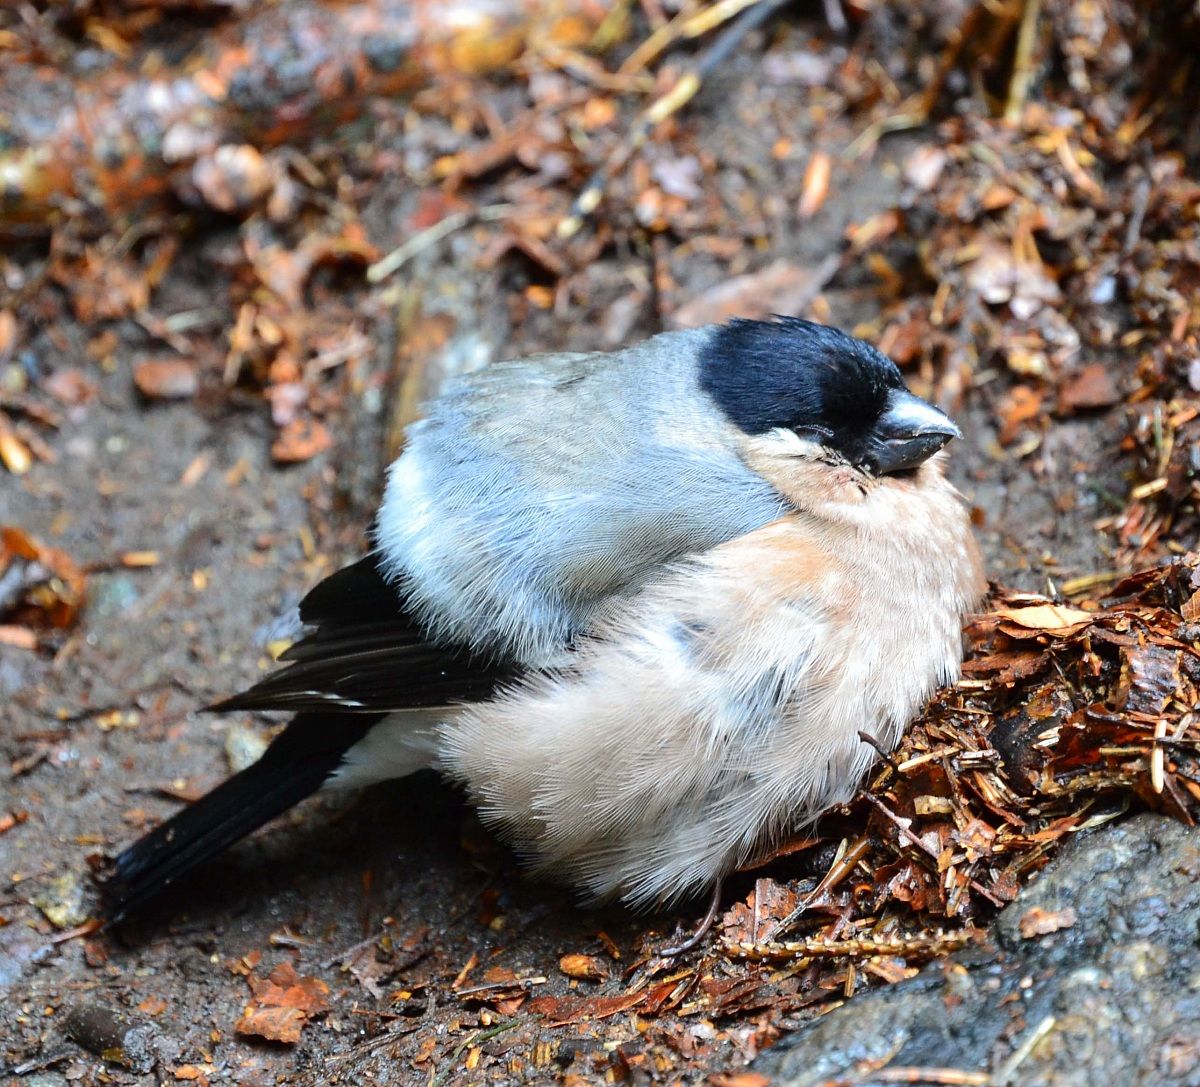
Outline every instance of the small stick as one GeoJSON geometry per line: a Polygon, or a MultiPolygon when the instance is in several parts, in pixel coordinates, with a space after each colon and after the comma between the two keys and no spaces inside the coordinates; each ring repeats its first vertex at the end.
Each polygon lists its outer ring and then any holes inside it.
{"type": "Polygon", "coordinates": [[[854,868],[870,848],[870,840],[865,837],[859,839],[853,844],[841,849],[838,855],[823,879],[784,919],[775,925],[768,936],[768,940],[789,929],[818,898],[833,888],[851,873],[854,868]]]}
{"type": "Polygon", "coordinates": [[[819,936],[793,941],[725,942],[722,946],[726,953],[756,961],[783,959],[853,956],[858,957],[891,956],[906,957],[921,954],[940,954],[959,949],[977,940],[979,930],[965,929],[959,931],[926,933],[910,935],[870,936],[830,939],[819,936]]]}
{"type": "Polygon", "coordinates": [[[452,213],[426,229],[412,236],[394,250],[367,268],[366,277],[369,283],[377,284],[390,277],[412,258],[442,239],[474,222],[494,221],[505,217],[512,209],[512,204],[497,204],[480,208],[474,211],[465,211],[452,213]]]}
{"type": "Polygon", "coordinates": [[[1017,1069],[1027,1058],[1040,1041],[1052,1031],[1057,1021],[1055,1016],[1051,1015],[1044,1018],[1030,1033],[999,1070],[995,1074],[990,1081],[996,1087],[1007,1087],[1017,1069]]]}
{"type": "Polygon", "coordinates": [[[893,812],[876,797],[869,794],[864,794],[866,800],[879,810],[897,829],[903,838],[912,845],[936,861],[939,855],[929,846],[913,833],[906,823],[908,822],[893,812]]]}
{"type": "Polygon", "coordinates": [[[1155,725],[1154,738],[1155,742],[1150,754],[1150,767],[1151,787],[1156,794],[1161,794],[1164,788],[1165,768],[1165,751],[1161,742],[1166,736],[1167,722],[1165,718],[1159,718],[1155,725]]]}
{"type": "Polygon", "coordinates": [[[988,1073],[941,1067],[895,1066],[889,1068],[873,1070],[848,1078],[844,1077],[822,1081],[819,1087],[864,1087],[869,1084],[930,1085],[937,1087],[991,1087],[993,1081],[988,1073]]]}
{"type": "Polygon", "coordinates": [[[1032,54],[1036,38],[1037,21],[1040,11],[1040,0],[1026,0],[1018,33],[1014,64],[1004,114],[1004,121],[1011,125],[1018,122],[1026,101],[1033,74],[1032,54]]]}
{"type": "Polygon", "coordinates": [[[676,41],[685,38],[697,37],[754,4],[759,0],[720,0],[699,12],[688,11],[686,7],[678,12],[670,21],[656,28],[630,55],[621,65],[617,75],[627,78],[639,72],[656,59],[676,41]]]}

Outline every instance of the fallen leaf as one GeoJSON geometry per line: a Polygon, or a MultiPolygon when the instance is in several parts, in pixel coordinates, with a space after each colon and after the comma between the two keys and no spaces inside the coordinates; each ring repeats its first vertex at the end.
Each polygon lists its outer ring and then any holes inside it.
{"type": "Polygon", "coordinates": [[[1059,412],[1065,413],[1109,407],[1120,401],[1120,394],[1113,377],[1106,365],[1098,362],[1087,365],[1065,384],[1059,392],[1059,412]]]}
{"type": "Polygon", "coordinates": [[[266,979],[260,979],[251,974],[246,978],[254,996],[235,1025],[236,1033],[289,1044],[297,1042],[307,1021],[328,1009],[329,986],[318,978],[298,976],[290,962],[285,961],[276,967],[266,979]]]}
{"type": "Polygon", "coordinates": [[[381,983],[393,970],[393,965],[380,959],[376,946],[373,942],[355,954],[346,967],[364,989],[378,1001],[384,998],[384,990],[381,983]]]}
{"type": "Polygon", "coordinates": [[[692,328],[711,323],[723,322],[735,317],[754,318],[774,313],[795,314],[803,311],[831,278],[840,262],[835,256],[814,268],[807,268],[782,260],[776,261],[761,270],[724,281],[677,309],[671,317],[671,325],[676,328],[692,328]]]}
{"type": "Polygon", "coordinates": [[[996,608],[996,614],[1024,629],[1052,632],[1061,635],[1065,635],[1075,632],[1093,621],[1094,614],[1064,605],[1046,603],[1037,605],[1012,608],[996,608]]]}
{"type": "Polygon", "coordinates": [[[607,971],[603,963],[593,956],[582,954],[567,954],[560,957],[559,968],[562,973],[569,977],[584,980],[601,980],[607,976],[607,971]]]}
{"type": "Polygon", "coordinates": [[[181,358],[143,360],[134,365],[133,376],[135,385],[142,396],[150,400],[165,400],[188,399],[195,395],[198,388],[198,378],[194,368],[181,358]]]}
{"type": "Polygon", "coordinates": [[[32,455],[27,445],[21,441],[13,431],[6,426],[0,425],[0,460],[11,474],[21,476],[28,472],[32,465],[32,455]]]}
{"type": "Polygon", "coordinates": [[[308,460],[332,447],[332,438],[327,428],[318,420],[299,418],[293,420],[284,427],[271,447],[271,454],[274,460],[281,463],[298,463],[308,460]]]}
{"type": "Polygon", "coordinates": [[[300,1040],[302,1029],[308,1018],[305,1013],[296,1008],[276,1007],[262,1007],[251,1004],[244,1010],[242,1018],[235,1023],[235,1032],[241,1035],[258,1037],[287,1044],[294,1044],[300,1040]]]}
{"type": "Polygon", "coordinates": [[[545,996],[530,1001],[527,1006],[532,1011],[551,1021],[550,1025],[560,1025],[585,1021],[592,1021],[611,1017],[636,1006],[647,998],[647,992],[643,990],[638,992],[621,994],[616,996],[574,1000],[565,997],[545,996]]]}
{"type": "Polygon", "coordinates": [[[742,943],[755,943],[773,929],[776,923],[788,916],[797,905],[798,899],[795,891],[769,878],[759,878],[745,900],[734,904],[722,919],[723,936],[726,940],[742,943]]]}
{"type": "Polygon", "coordinates": [[[284,960],[264,981],[251,976],[248,980],[256,1001],[260,1004],[296,1008],[308,1015],[314,1015],[327,1010],[329,986],[319,978],[299,976],[290,962],[284,960]]]}
{"type": "Polygon", "coordinates": [[[1015,440],[1024,425],[1040,416],[1042,409],[1042,393],[1025,385],[1016,385],[1006,396],[999,409],[1001,425],[998,437],[1001,445],[1009,445],[1015,440]]]}
{"type": "Polygon", "coordinates": [[[832,159],[826,152],[818,152],[813,155],[808,164],[803,181],[802,193],[798,204],[798,214],[801,219],[812,218],[820,209],[828,195],[832,169],[832,159]]]}

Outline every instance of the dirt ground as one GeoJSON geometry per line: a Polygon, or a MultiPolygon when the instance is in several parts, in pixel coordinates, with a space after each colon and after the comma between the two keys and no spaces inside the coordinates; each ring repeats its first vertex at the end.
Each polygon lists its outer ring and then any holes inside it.
{"type": "MultiPolygon", "coordinates": [[[[621,236],[573,274],[573,290],[543,305],[555,277],[522,251],[498,256],[487,224],[470,226],[419,254],[391,284],[368,290],[354,272],[323,273],[303,304],[337,297],[366,344],[360,358],[322,378],[320,416],[336,440],[330,450],[285,466],[270,454],[279,430],[258,388],[223,385],[220,365],[235,309],[225,279],[247,231],[237,216],[198,212],[178,235],[179,252],[152,293],[155,314],[197,314],[186,335],[199,368],[199,391],[180,402],[152,402],[134,386],[133,364],[164,349],[145,324],[126,314],[104,322],[115,338],[101,363],[89,348],[98,326],[66,303],[24,319],[26,364],[38,376],[80,369],[94,389],[43,435],[50,454],[21,475],[0,476],[0,524],[15,525],[90,568],[86,605],[75,627],[40,652],[0,643],[1,812],[29,814],[0,837],[0,1072],[24,1087],[82,1083],[543,1083],[567,1076],[673,1082],[678,1054],[701,1059],[706,1075],[741,1068],[761,1044],[752,1013],[720,1024],[698,1014],[652,1028],[628,1011],[603,1024],[567,1024],[547,1044],[522,1013],[499,1015],[470,990],[489,985],[551,997],[617,992],[624,967],[695,921],[699,907],[653,918],[577,907],[563,890],[522,878],[515,860],[483,831],[454,791],[430,777],[310,802],[208,866],[144,918],[113,931],[72,935],[97,909],[89,857],[113,850],[228,774],[263,743],[271,723],[244,715],[206,717],[197,708],[250,682],[269,665],[267,647],[293,630],[295,603],[314,581],[360,553],[403,399],[436,385],[438,371],[541,350],[610,348],[662,329],[673,311],[728,278],[779,261],[807,270],[844,248],[848,231],[914,199],[906,173],[914,155],[944,140],[935,126],[884,138],[871,155],[851,147],[867,122],[864,113],[800,105],[814,90],[786,74],[815,58],[846,58],[848,47],[809,4],[754,34],[716,74],[672,130],[683,152],[651,144],[644,156],[664,174],[677,158],[699,147],[718,165],[701,183],[757,217],[759,242],[729,266],[700,245],[665,259],[658,241],[621,236]],[[328,985],[328,1008],[288,1047],[236,1033],[255,979],[282,962],[328,985]],[[107,1061],[66,1037],[65,1013],[79,1003],[126,1010],[148,1024],[152,1057],[107,1061]],[[811,218],[794,214],[814,151],[830,154],[835,182],[811,218]],[[559,966],[566,954],[586,954],[602,964],[601,980],[570,979],[559,966]],[[121,556],[150,550],[158,559],[145,566],[123,564],[121,556]],[[413,363],[413,327],[432,344],[413,363]],[[416,326],[396,315],[417,305],[416,326]]],[[[1126,542],[1095,526],[1127,498],[1135,468],[1123,402],[1043,418],[1032,446],[1003,436],[1006,398],[1022,376],[988,357],[956,391],[942,370],[909,367],[914,386],[948,400],[966,435],[953,451],[953,474],[973,508],[992,578],[1033,592],[1131,564],[1126,542]]],[[[350,195],[369,240],[383,254],[409,236],[424,195],[405,171],[421,147],[397,143],[395,171],[382,171],[350,195]]],[[[815,315],[845,327],[879,325],[882,303],[873,275],[853,257],[821,290],[815,315]]],[[[52,255],[44,236],[13,239],[4,267],[35,277],[52,255]]],[[[480,206],[512,198],[512,178],[503,170],[473,179],[469,197],[480,206]]],[[[507,118],[521,94],[499,80],[495,108],[507,118]]],[[[425,155],[449,139],[445,119],[432,122],[425,155]]],[[[751,885],[749,875],[727,891],[732,902],[751,885]]],[[[1121,374],[1123,400],[1133,374],[1133,356],[1121,374]]],[[[377,140],[400,138],[385,117],[377,140]]]]}

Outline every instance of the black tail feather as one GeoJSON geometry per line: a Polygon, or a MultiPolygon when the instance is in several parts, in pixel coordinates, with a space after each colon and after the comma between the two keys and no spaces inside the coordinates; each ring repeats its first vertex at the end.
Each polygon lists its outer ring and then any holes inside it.
{"type": "Polygon", "coordinates": [[[297,716],[269,747],[259,761],[229,779],[137,841],[115,858],[104,884],[109,920],[116,922],[139,909],[183,875],[317,790],[340,763],[343,755],[379,720],[381,715],[304,713],[297,716]]]}

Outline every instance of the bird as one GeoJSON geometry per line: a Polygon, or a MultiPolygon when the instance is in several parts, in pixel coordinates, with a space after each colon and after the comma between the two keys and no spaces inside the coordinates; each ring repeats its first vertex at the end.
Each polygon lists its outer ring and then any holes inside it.
{"type": "Polygon", "coordinates": [[[946,414],[908,389],[897,366],[874,346],[837,329],[791,316],[666,332],[615,352],[545,354],[498,363],[452,381],[407,431],[405,448],[389,468],[366,556],[314,586],[298,607],[306,633],[281,656],[283,667],[211,708],[216,711],[287,711],[294,715],[259,760],[150,831],[111,861],[105,886],[113,922],[141,909],[183,875],[319,789],[362,787],[432,767],[458,786],[532,871],[573,885],[583,898],[655,910],[719,889],[725,876],[855,794],[878,752],[892,750],[934,690],[960,676],[964,619],[986,592],[983,566],[964,499],[946,477],[946,443],[962,434],[946,414]]]}

